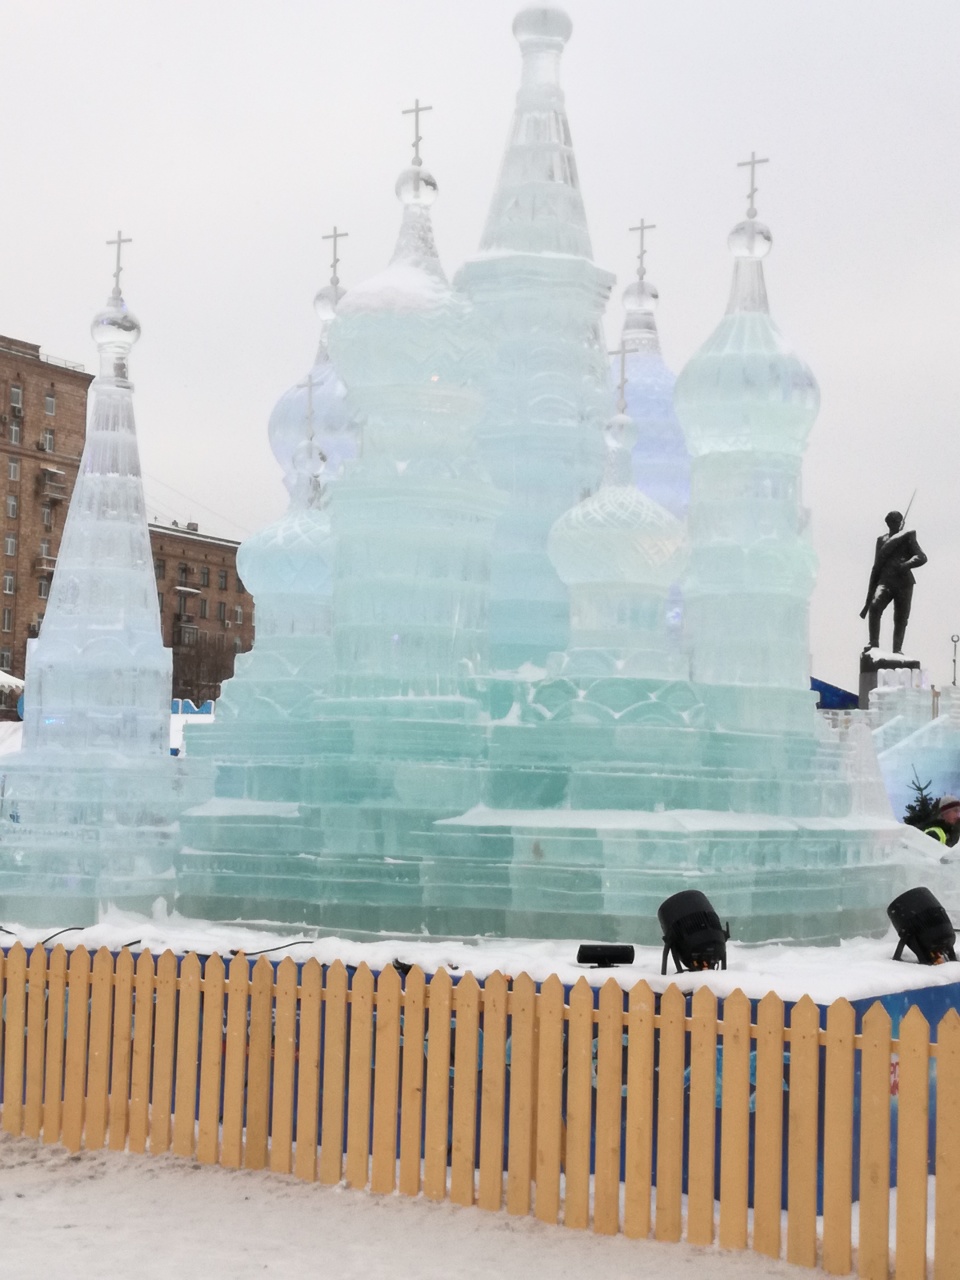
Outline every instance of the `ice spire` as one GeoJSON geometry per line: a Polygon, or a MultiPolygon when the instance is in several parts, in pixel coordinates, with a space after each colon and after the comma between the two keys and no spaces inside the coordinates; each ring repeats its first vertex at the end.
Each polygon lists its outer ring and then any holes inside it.
{"type": "Polygon", "coordinates": [[[626,411],[636,424],[636,442],[632,454],[634,479],[640,490],[679,518],[684,518],[689,501],[690,479],[690,458],[673,407],[674,376],[663,360],[655,314],[659,298],[657,289],[646,277],[646,235],[657,227],[641,219],[640,223],[628,230],[639,235],[636,278],[623,291],[624,319],[619,356],[626,378],[625,389],[622,394],[626,411]]]}
{"type": "Polygon", "coordinates": [[[592,258],[592,252],[559,74],[561,53],[572,32],[572,22],[564,11],[551,5],[524,8],[514,19],[513,33],[522,50],[522,77],[506,152],[481,242],[481,250],[551,251],[592,258]]]}
{"type": "MultiPolygon", "coordinates": [[[[768,228],[755,220],[755,165],[761,162],[752,156],[748,218],[735,227],[727,240],[735,262],[728,310],[715,331],[678,376],[675,403],[693,460],[690,567],[684,585],[685,629],[692,654],[693,680],[709,684],[773,687],[796,692],[796,699],[780,704],[781,728],[798,726],[808,711],[809,666],[808,603],[816,569],[801,494],[801,464],[807,436],[819,408],[819,390],[810,369],[788,346],[769,315],[762,263],[773,243],[768,228]]],[[[736,716],[742,726],[775,714],[766,695],[751,696],[745,689],[738,694],[736,716]]]]}
{"type": "Polygon", "coordinates": [[[30,645],[26,671],[24,748],[56,747],[76,753],[104,749],[130,757],[168,754],[172,655],[163,647],[156,585],[144,501],[128,367],[129,355],[140,335],[140,325],[127,306],[120,288],[120,248],[131,241],[117,234],[114,286],[105,306],[93,320],[91,331],[100,354],[100,373],[91,386],[85,446],[64,527],[55,574],[40,637],[30,645]]]}
{"type": "Polygon", "coordinates": [[[281,397],[270,416],[268,431],[271,448],[284,473],[284,483],[291,497],[291,508],[306,509],[324,504],[331,483],[337,480],[357,450],[357,437],[344,405],[345,390],[330,360],[327,343],[330,327],[343,294],[338,273],[338,242],[350,234],[335,226],[321,239],[333,241],[330,282],[320,289],[314,298],[314,308],[320,324],[319,342],[314,364],[305,377],[281,397]]]}

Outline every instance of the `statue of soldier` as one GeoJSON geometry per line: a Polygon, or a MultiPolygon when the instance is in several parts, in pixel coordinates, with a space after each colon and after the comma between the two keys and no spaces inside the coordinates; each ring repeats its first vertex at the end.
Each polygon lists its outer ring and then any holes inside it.
{"type": "Polygon", "coordinates": [[[870,578],[865,604],[860,614],[861,619],[869,616],[869,642],[867,649],[878,649],[882,615],[892,600],[894,608],[893,651],[901,655],[906,628],[908,622],[915,579],[912,570],[925,564],[928,558],[918,545],[915,532],[903,530],[904,517],[900,512],[892,511],[884,518],[889,531],[877,539],[874,563],[870,578]]]}

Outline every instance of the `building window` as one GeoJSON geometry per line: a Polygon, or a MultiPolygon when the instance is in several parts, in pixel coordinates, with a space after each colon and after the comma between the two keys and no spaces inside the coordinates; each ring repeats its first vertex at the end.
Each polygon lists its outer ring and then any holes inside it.
{"type": "Polygon", "coordinates": [[[10,672],[12,665],[12,650],[3,647],[0,651],[0,669],[10,672]]]}
{"type": "Polygon", "coordinates": [[[13,608],[7,607],[2,609],[2,624],[0,628],[4,632],[11,632],[13,628],[13,608]]]}
{"type": "Polygon", "coordinates": [[[217,604],[217,617],[219,621],[224,622],[226,621],[226,604],[222,601],[217,604]]]}
{"type": "Polygon", "coordinates": [[[159,610],[162,615],[163,607],[164,597],[162,592],[158,592],[158,604],[159,610]]]}
{"type": "Polygon", "coordinates": [[[155,562],[155,573],[157,581],[165,578],[166,566],[165,559],[157,559],[155,562]]]}
{"type": "Polygon", "coordinates": [[[50,586],[50,580],[46,578],[40,578],[38,581],[38,597],[45,600],[49,598],[50,586]]]}
{"type": "Polygon", "coordinates": [[[208,616],[208,604],[206,598],[199,598],[199,617],[205,620],[208,616]]]}
{"type": "Polygon", "coordinates": [[[206,565],[200,568],[200,585],[203,587],[209,587],[209,569],[206,565]]]}
{"type": "Polygon", "coordinates": [[[41,444],[43,449],[48,452],[53,452],[55,449],[55,433],[53,427],[45,427],[41,434],[41,444]]]}
{"type": "Polygon", "coordinates": [[[18,513],[18,501],[16,495],[7,495],[6,504],[7,516],[12,519],[17,517],[18,513]]]}
{"type": "Polygon", "coordinates": [[[51,554],[51,543],[49,539],[42,539],[40,542],[39,553],[42,558],[50,558],[51,554]]]}
{"type": "Polygon", "coordinates": [[[245,590],[244,586],[238,575],[236,581],[236,589],[237,593],[243,594],[245,590]]]}
{"type": "Polygon", "coordinates": [[[11,444],[19,445],[21,442],[21,426],[19,421],[13,421],[9,424],[8,431],[8,437],[11,444]]]}
{"type": "Polygon", "coordinates": [[[48,391],[45,396],[45,413],[49,416],[54,416],[56,409],[56,397],[54,391],[48,391]]]}
{"type": "Polygon", "coordinates": [[[233,645],[235,653],[240,653],[242,648],[242,643],[240,638],[234,638],[233,645]]]}
{"type": "Polygon", "coordinates": [[[188,579],[189,569],[187,565],[181,564],[178,568],[178,584],[186,586],[188,583],[188,579]]]}
{"type": "Polygon", "coordinates": [[[41,510],[42,526],[47,529],[52,529],[53,525],[52,510],[51,506],[43,506],[41,510]]]}
{"type": "Polygon", "coordinates": [[[8,533],[5,536],[4,542],[5,546],[5,555],[10,556],[16,555],[16,548],[17,542],[16,535],[8,533]]]}
{"type": "Polygon", "coordinates": [[[19,481],[20,477],[20,460],[12,458],[8,460],[8,479],[12,481],[19,481]]]}
{"type": "Polygon", "coordinates": [[[5,688],[0,688],[0,708],[7,709],[9,705],[8,698],[8,689],[4,687],[5,688]]]}
{"type": "Polygon", "coordinates": [[[3,573],[2,582],[2,590],[3,594],[15,594],[15,576],[13,572],[8,570],[3,573]]]}
{"type": "Polygon", "coordinates": [[[13,383],[10,388],[10,402],[11,408],[22,410],[23,404],[23,396],[22,387],[13,383]]]}
{"type": "Polygon", "coordinates": [[[242,624],[243,620],[243,608],[237,605],[234,609],[234,622],[238,625],[242,624]]]}
{"type": "Polygon", "coordinates": [[[218,574],[218,585],[220,590],[226,590],[228,583],[228,574],[226,570],[220,570],[218,574]]]}

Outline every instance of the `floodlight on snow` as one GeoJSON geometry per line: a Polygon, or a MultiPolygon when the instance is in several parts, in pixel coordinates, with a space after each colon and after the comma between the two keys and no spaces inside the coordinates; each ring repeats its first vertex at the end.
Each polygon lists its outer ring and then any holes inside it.
{"type": "Polygon", "coordinates": [[[916,956],[920,964],[937,965],[947,960],[956,961],[955,951],[956,933],[944,907],[927,887],[917,887],[900,895],[889,904],[887,913],[900,938],[892,959],[899,961],[902,957],[904,947],[908,947],[916,956]]]}
{"type": "Polygon", "coordinates": [[[606,968],[624,964],[633,964],[635,956],[635,950],[633,945],[627,944],[602,944],[583,944],[579,946],[576,959],[578,964],[589,965],[598,968],[606,968]]]}
{"type": "Polygon", "coordinates": [[[662,903],[657,911],[663,938],[663,947],[661,973],[666,973],[668,955],[672,956],[677,972],[726,969],[726,943],[730,936],[729,925],[723,927],[709,899],[700,890],[686,890],[673,895],[662,903]]]}

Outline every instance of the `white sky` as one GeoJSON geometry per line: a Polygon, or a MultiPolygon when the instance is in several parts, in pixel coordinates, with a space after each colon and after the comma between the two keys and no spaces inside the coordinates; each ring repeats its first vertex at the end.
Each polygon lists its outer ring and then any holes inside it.
{"type": "MultiPolygon", "coordinates": [[[[435,107],[423,120],[424,159],[441,184],[434,225],[448,274],[476,249],[496,175],[518,80],[519,58],[510,30],[516,0],[174,0],[137,6],[115,0],[2,3],[0,332],[37,342],[49,353],[95,365],[88,324],[111,287],[112,251],[103,243],[120,228],[133,238],[122,283],[145,332],[133,361],[140,440],[151,516],[199,520],[202,529],[240,537],[281,514],[286,499],[264,430],[272,404],[311,365],[317,336],[311,297],[327,276],[329,246],[319,238],[335,222],[346,230],[340,275],[346,287],[376,272],[389,258],[399,220],[392,184],[409,157],[410,120],[398,114],[417,97],[435,107]]],[[[766,277],[774,316],[821,382],[823,405],[806,460],[806,491],[822,568],[813,603],[813,669],[819,677],[854,688],[865,627],[857,617],[883,515],[919,490],[910,521],[931,561],[919,576],[908,642],[938,682],[950,680],[951,633],[960,629],[956,592],[960,310],[960,9],[953,0],[781,0],[566,0],[575,31],[564,58],[563,78],[596,261],[618,275],[617,297],[632,275],[635,248],[625,229],[643,217],[654,223],[647,268],[661,295],[660,325],[666,359],[676,371],[713,329],[724,309],[730,272],[725,236],[744,211],[745,174],[733,166],[755,149],[773,162],[760,170],[758,208],[775,235],[766,277]]],[[[607,339],[615,346],[620,324],[618,300],[608,312],[607,339]]]]}

